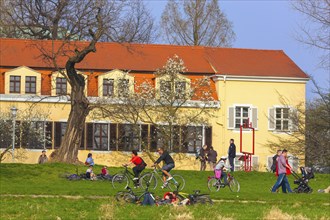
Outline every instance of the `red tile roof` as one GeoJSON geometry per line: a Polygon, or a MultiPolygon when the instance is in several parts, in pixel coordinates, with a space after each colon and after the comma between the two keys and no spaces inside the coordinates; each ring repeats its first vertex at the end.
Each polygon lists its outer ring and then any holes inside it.
{"type": "MultiPolygon", "coordinates": [[[[168,58],[176,54],[183,59],[187,68],[189,73],[218,74],[245,76],[257,76],[286,77],[309,78],[282,50],[258,50],[250,49],[218,48],[195,46],[152,45],[148,44],[131,44],[103,43],[99,42],[97,45],[97,52],[89,54],[83,62],[76,66],[78,68],[92,70],[110,70],[114,69],[129,70],[137,72],[154,72],[157,68],[161,68],[165,63],[168,58]]],[[[33,68],[49,68],[52,66],[40,58],[40,52],[35,45],[50,49],[53,42],[44,40],[35,41],[31,40],[9,39],[0,39],[0,66],[5,67],[15,67],[24,65],[33,68]]],[[[58,63],[62,68],[66,60],[63,56],[58,63]]],[[[59,41],[54,41],[54,48],[58,47],[62,43],[59,41]]],[[[75,42],[76,45],[82,46],[88,42],[75,42]]]]}

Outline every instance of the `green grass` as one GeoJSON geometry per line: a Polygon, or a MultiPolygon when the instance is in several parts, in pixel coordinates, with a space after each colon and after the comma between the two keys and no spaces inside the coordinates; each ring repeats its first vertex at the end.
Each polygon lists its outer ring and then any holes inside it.
{"type": "MultiPolygon", "coordinates": [[[[58,216],[62,219],[169,219],[222,219],[247,219],[262,219],[277,207],[284,213],[284,217],[278,216],[277,218],[288,218],[285,214],[301,218],[305,217],[311,219],[329,219],[330,213],[330,195],[315,192],[311,194],[271,194],[268,189],[275,183],[276,179],[272,173],[244,172],[234,172],[235,177],[240,183],[242,190],[238,193],[232,193],[227,187],[216,193],[211,193],[211,198],[218,201],[213,206],[165,207],[139,207],[135,205],[127,205],[115,203],[113,196],[117,193],[108,181],[69,181],[59,176],[65,173],[75,173],[76,166],[63,164],[29,165],[23,164],[0,164],[0,193],[1,197],[0,206],[0,219],[58,219],[58,216]],[[33,195],[52,195],[57,197],[37,197],[33,195]],[[81,196],[70,198],[64,195],[81,196]],[[16,197],[12,195],[25,195],[16,197]]],[[[186,180],[186,186],[184,192],[192,193],[194,189],[198,189],[207,194],[207,177],[212,175],[212,172],[185,171],[176,170],[172,173],[180,173],[186,180]]],[[[311,180],[310,185],[315,191],[330,186],[330,175],[316,174],[315,179],[311,180]]],[[[166,191],[159,188],[154,192],[161,197],[166,191]]],[[[109,168],[110,173],[116,173],[122,170],[121,168],[109,168]]],[[[289,177],[292,189],[297,186],[293,184],[293,176],[289,177]]],[[[96,166],[93,172],[100,173],[101,167],[96,166]]],[[[80,165],[79,171],[84,172],[86,168],[80,165]]]]}

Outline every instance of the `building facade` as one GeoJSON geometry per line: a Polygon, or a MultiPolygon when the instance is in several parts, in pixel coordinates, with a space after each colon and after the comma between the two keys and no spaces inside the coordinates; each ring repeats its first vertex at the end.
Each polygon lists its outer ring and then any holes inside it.
{"type": "MultiPolygon", "coordinates": [[[[104,97],[117,100],[137,91],[136,87],[147,81],[156,88],[163,86],[162,79],[155,76],[155,71],[164,66],[168,58],[177,55],[184,61],[187,70],[175,85],[176,92],[188,89],[194,80],[205,77],[209,79],[209,89],[213,100],[208,107],[212,110],[215,116],[210,119],[208,124],[190,124],[177,126],[175,143],[179,146],[172,149],[176,159],[178,169],[198,169],[198,162],[195,158],[195,150],[206,144],[215,148],[219,155],[226,155],[230,138],[235,140],[239,156],[240,125],[250,122],[255,129],[255,153],[253,163],[255,169],[264,170],[269,165],[269,159],[274,153],[269,147],[267,143],[277,137],[287,138],[289,131],[294,132],[295,126],[289,117],[295,110],[295,106],[305,104],[305,89],[308,76],[282,51],[184,46],[98,43],[96,53],[89,54],[83,62],[77,66],[77,70],[85,77],[87,97],[93,102],[104,97]],[[284,105],[282,101],[284,96],[287,101],[284,105]]],[[[20,158],[20,162],[35,163],[42,149],[48,149],[48,153],[59,147],[66,128],[66,123],[70,109],[70,101],[69,96],[71,89],[67,79],[41,58],[40,51],[34,44],[50,47],[53,42],[7,39],[0,39],[0,105],[3,118],[8,116],[12,105],[18,109],[17,123],[23,124],[23,115],[29,115],[31,123],[29,125],[41,132],[43,139],[35,140],[30,128],[16,131],[16,152],[24,151],[25,157],[20,158]]],[[[128,160],[128,152],[133,149],[141,150],[147,148],[152,152],[164,143],[152,124],[140,123],[137,130],[133,124],[124,120],[95,118],[89,114],[85,124],[79,159],[83,161],[88,152],[94,152],[96,163],[117,166],[128,160]]],[[[243,129],[243,151],[252,151],[252,137],[250,129],[243,129]]],[[[4,149],[8,144],[8,138],[2,135],[0,148],[4,149]]],[[[64,68],[65,56],[59,59],[59,67],[64,68]]],[[[187,111],[198,108],[187,106],[187,111]]],[[[236,167],[240,167],[240,161],[236,160],[236,167]]],[[[190,101],[198,103],[198,97],[190,101]]],[[[6,161],[11,162],[9,156],[6,161]]]]}

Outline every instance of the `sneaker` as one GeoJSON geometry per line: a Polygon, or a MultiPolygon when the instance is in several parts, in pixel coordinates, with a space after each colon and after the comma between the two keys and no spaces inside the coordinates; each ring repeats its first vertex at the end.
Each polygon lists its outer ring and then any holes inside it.
{"type": "Polygon", "coordinates": [[[139,178],[138,177],[134,177],[133,180],[134,181],[138,180],[139,178]]]}
{"type": "Polygon", "coordinates": [[[169,177],[167,178],[167,182],[173,179],[172,175],[171,177],[169,177]]]}
{"type": "Polygon", "coordinates": [[[167,183],[165,183],[160,187],[163,189],[167,187],[167,183]]]}

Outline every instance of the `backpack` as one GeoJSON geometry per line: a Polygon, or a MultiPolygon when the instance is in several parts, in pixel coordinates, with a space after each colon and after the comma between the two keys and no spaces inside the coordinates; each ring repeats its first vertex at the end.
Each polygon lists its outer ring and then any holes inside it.
{"type": "Polygon", "coordinates": [[[82,178],[80,176],[76,174],[71,174],[73,175],[70,175],[66,178],[69,180],[79,180],[82,178]]]}
{"type": "Polygon", "coordinates": [[[142,202],[142,205],[155,205],[155,200],[151,193],[146,193],[144,196],[144,198],[142,202]]]}
{"type": "Polygon", "coordinates": [[[142,161],[143,162],[139,165],[142,166],[146,167],[147,166],[146,162],[141,158],[143,157],[140,157],[142,161]]]}

